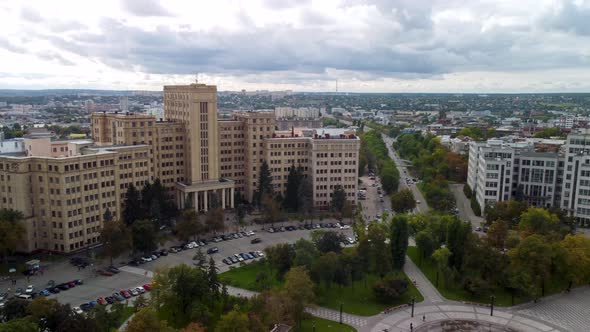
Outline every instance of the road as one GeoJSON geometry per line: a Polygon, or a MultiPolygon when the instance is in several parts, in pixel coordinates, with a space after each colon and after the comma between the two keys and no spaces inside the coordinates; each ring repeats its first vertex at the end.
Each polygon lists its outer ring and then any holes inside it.
{"type": "Polygon", "coordinates": [[[366,192],[367,192],[365,200],[359,200],[363,208],[363,212],[362,212],[364,220],[367,221],[378,219],[386,209],[387,210],[391,211],[391,204],[390,200],[388,196],[382,192],[382,196],[383,202],[379,201],[381,200],[378,187],[380,186],[379,178],[377,177],[373,181],[367,176],[362,176],[360,179],[362,184],[358,188],[366,188],[366,192]]]}
{"type": "MultiPolygon", "coordinates": [[[[9,281],[0,282],[0,293],[5,292],[12,294],[17,287],[25,289],[28,284],[34,285],[37,290],[44,289],[50,279],[57,284],[76,279],[82,279],[85,284],[57,294],[52,294],[48,298],[54,298],[61,302],[76,306],[99,297],[104,297],[121,290],[137,287],[150,282],[152,273],[161,268],[170,267],[181,264],[193,265],[193,258],[198,249],[192,249],[179,252],[175,254],[171,253],[154,261],[143,264],[139,268],[150,272],[146,274],[140,273],[132,267],[125,267],[124,271],[111,277],[96,275],[93,271],[93,266],[79,271],[67,261],[51,264],[46,267],[43,275],[31,277],[30,282],[23,278],[17,279],[17,286],[12,286],[9,281]]],[[[202,249],[204,254],[208,248],[215,246],[219,248],[219,253],[211,255],[216,262],[220,273],[228,270],[229,266],[221,262],[225,257],[243,252],[262,250],[268,246],[280,243],[293,243],[301,238],[310,238],[311,230],[297,230],[288,232],[270,233],[260,230],[260,226],[255,226],[257,232],[255,236],[209,244],[202,249]],[[262,243],[251,244],[250,241],[256,237],[262,238],[262,243]]],[[[332,228],[348,237],[352,237],[352,230],[343,230],[332,228]]],[[[333,222],[333,220],[327,221],[323,222],[333,222]]]]}
{"type": "Polygon", "coordinates": [[[400,174],[400,180],[399,189],[410,189],[414,197],[418,202],[416,208],[418,212],[423,213],[427,212],[429,208],[427,203],[419,189],[417,188],[415,183],[407,184],[409,183],[405,180],[409,178],[412,179],[408,172],[407,167],[408,162],[400,158],[396,152],[393,148],[393,144],[394,140],[386,135],[382,133],[382,137],[388,149],[389,156],[393,159],[400,174]]]}
{"type": "Polygon", "coordinates": [[[459,211],[459,219],[470,222],[474,231],[478,227],[482,226],[482,223],[485,221],[484,218],[476,216],[473,212],[470,201],[463,192],[463,184],[452,184],[448,186],[455,197],[456,205],[459,211]]]}

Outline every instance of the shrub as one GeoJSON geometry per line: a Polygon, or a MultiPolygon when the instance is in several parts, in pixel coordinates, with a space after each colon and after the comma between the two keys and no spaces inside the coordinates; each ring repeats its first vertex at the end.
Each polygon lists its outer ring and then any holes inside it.
{"type": "Polygon", "coordinates": [[[394,301],[404,294],[408,289],[408,282],[404,279],[398,279],[394,277],[388,277],[377,283],[373,287],[373,291],[377,300],[383,303],[390,303],[394,301]]]}
{"type": "Polygon", "coordinates": [[[472,196],[470,200],[471,206],[471,207],[473,211],[476,216],[481,216],[481,208],[475,197],[476,196],[472,196]]]}
{"type": "Polygon", "coordinates": [[[473,193],[470,187],[467,184],[463,186],[463,191],[466,197],[470,199],[472,198],[473,193]]]}

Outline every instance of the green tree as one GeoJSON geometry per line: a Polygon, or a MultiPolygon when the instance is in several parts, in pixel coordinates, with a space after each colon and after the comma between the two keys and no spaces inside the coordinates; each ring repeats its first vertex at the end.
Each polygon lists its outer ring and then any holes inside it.
{"type": "Polygon", "coordinates": [[[14,252],[14,251],[22,240],[26,232],[26,230],[22,222],[23,216],[21,212],[15,210],[2,208],[0,211],[0,254],[4,258],[4,262],[7,263],[8,255],[14,252]]]}
{"type": "Polygon", "coordinates": [[[303,176],[300,183],[298,190],[299,212],[303,214],[304,218],[308,218],[312,217],[313,207],[313,190],[312,186],[311,181],[307,176],[303,176]]]}
{"type": "Polygon", "coordinates": [[[156,310],[152,307],[147,307],[142,309],[132,318],[127,327],[125,331],[128,332],[144,332],[148,331],[153,332],[172,332],[175,330],[168,326],[167,322],[159,319],[156,310]]]}
{"type": "Polygon", "coordinates": [[[153,222],[149,220],[139,220],[134,222],[132,226],[132,245],[135,250],[142,253],[149,253],[157,248],[157,235],[155,227],[153,222]]]}
{"type": "Polygon", "coordinates": [[[199,221],[199,217],[194,209],[186,209],[181,213],[179,222],[175,225],[176,237],[183,242],[190,240],[188,239],[194,238],[204,230],[204,225],[199,221]]]}
{"type": "Polygon", "coordinates": [[[112,221],[106,222],[106,220],[101,231],[100,238],[103,244],[103,249],[106,256],[110,258],[110,264],[113,265],[113,259],[127,250],[131,248],[132,241],[131,240],[131,235],[125,224],[119,221],[112,221]]]}
{"type": "Polygon", "coordinates": [[[510,250],[509,254],[513,271],[513,280],[516,288],[520,289],[526,293],[538,297],[540,294],[540,287],[543,287],[544,283],[549,277],[552,263],[552,247],[542,235],[534,234],[523,239],[516,248],[510,250]]]}
{"type": "Polygon", "coordinates": [[[345,239],[343,234],[332,231],[326,231],[324,232],[314,232],[312,235],[312,239],[314,242],[316,247],[319,251],[323,253],[332,252],[340,253],[342,249],[341,244],[345,239]]]}
{"type": "Polygon", "coordinates": [[[447,226],[447,238],[446,243],[448,248],[452,254],[451,255],[449,261],[450,266],[454,268],[458,271],[461,269],[463,263],[463,259],[465,251],[465,245],[468,239],[468,236],[471,232],[471,227],[469,223],[461,221],[455,217],[447,226]]]}
{"type": "Polygon", "coordinates": [[[29,319],[25,318],[20,318],[18,319],[14,319],[0,324],[0,332],[38,332],[39,328],[37,324],[29,319]]]}
{"type": "Polygon", "coordinates": [[[392,263],[393,268],[397,270],[401,270],[405,264],[405,260],[408,244],[409,233],[407,216],[403,215],[397,215],[392,218],[390,229],[390,244],[392,255],[393,262],[392,263]]]}
{"type": "Polygon", "coordinates": [[[314,261],[311,270],[315,280],[316,280],[319,285],[323,281],[327,287],[330,287],[332,283],[336,279],[336,275],[340,266],[340,262],[339,258],[337,254],[333,252],[329,252],[322,255],[314,261]]]}
{"type": "Polygon", "coordinates": [[[416,201],[413,196],[412,192],[408,189],[405,189],[391,195],[391,206],[392,210],[398,213],[404,213],[408,212],[412,210],[416,207],[416,201]]]}
{"type": "Polygon", "coordinates": [[[223,231],[225,227],[224,220],[224,212],[221,207],[217,206],[209,210],[207,213],[205,222],[206,228],[209,232],[213,231],[214,232],[223,231]]]}
{"type": "Polygon", "coordinates": [[[247,314],[240,311],[238,307],[234,307],[234,309],[223,315],[215,328],[215,332],[250,332],[249,325],[249,319],[247,314]]]}
{"type": "Polygon", "coordinates": [[[443,273],[441,274],[446,275],[449,269],[449,260],[452,254],[450,250],[446,247],[442,247],[437,249],[433,252],[432,257],[436,264],[438,272],[443,273]]]}
{"type": "Polygon", "coordinates": [[[277,271],[279,276],[281,277],[291,268],[295,254],[295,252],[292,245],[288,244],[276,244],[276,245],[268,247],[264,249],[267,257],[267,260],[271,267],[277,271]]]}
{"type": "Polygon", "coordinates": [[[304,267],[293,267],[285,276],[285,283],[283,289],[285,295],[289,300],[290,313],[294,321],[300,323],[304,315],[305,308],[308,306],[313,304],[315,299],[314,289],[314,285],[309,276],[308,273],[304,267]]]}
{"type": "Polygon", "coordinates": [[[508,235],[509,228],[507,222],[502,220],[498,220],[492,224],[488,230],[486,238],[489,244],[495,248],[500,249],[504,249],[506,240],[508,235]]]}
{"type": "Polygon", "coordinates": [[[559,224],[559,220],[557,215],[549,213],[547,210],[540,208],[533,207],[529,207],[526,212],[522,213],[518,227],[521,233],[526,236],[534,234],[546,235],[553,231],[557,231],[559,224]]]}
{"type": "Polygon", "coordinates": [[[310,271],[314,260],[320,255],[314,243],[306,239],[303,238],[296,241],[294,245],[295,251],[295,255],[293,263],[294,266],[305,266],[310,271]]]}
{"type": "Polygon", "coordinates": [[[545,138],[558,137],[565,136],[561,134],[560,128],[554,127],[552,128],[546,128],[536,133],[535,133],[534,137],[537,138],[545,138]]]}
{"type": "Polygon", "coordinates": [[[272,179],[268,165],[265,159],[260,168],[258,179],[258,186],[254,196],[255,203],[259,206],[262,204],[262,200],[265,195],[270,195],[272,198],[273,192],[272,179]]]}
{"type": "Polygon", "coordinates": [[[421,258],[430,257],[435,249],[435,244],[430,232],[424,230],[417,233],[415,237],[416,246],[420,252],[421,258]]]}
{"type": "Polygon", "coordinates": [[[112,213],[108,207],[103,215],[103,220],[105,223],[108,222],[112,221],[113,219],[114,218],[112,213]]]}
{"type": "Polygon", "coordinates": [[[144,217],[144,212],[141,206],[140,192],[131,183],[125,195],[125,200],[123,214],[123,220],[127,226],[131,226],[135,221],[144,217]]]}
{"type": "Polygon", "coordinates": [[[334,188],[332,195],[331,204],[331,209],[334,211],[342,211],[346,202],[346,193],[343,188],[339,185],[335,185],[334,188]]]}
{"type": "Polygon", "coordinates": [[[559,244],[563,252],[559,262],[561,265],[563,274],[571,281],[577,284],[582,284],[590,280],[590,239],[581,234],[575,235],[567,235],[559,244]]]}
{"type": "Polygon", "coordinates": [[[513,200],[509,200],[507,201],[503,201],[497,202],[493,205],[487,205],[484,210],[487,223],[490,224],[498,220],[502,220],[512,225],[517,225],[519,221],[521,214],[526,211],[527,207],[527,203],[520,202],[513,200]]]}
{"type": "Polygon", "coordinates": [[[301,168],[294,165],[291,165],[287,179],[286,191],[285,194],[284,207],[291,212],[295,212],[300,210],[300,205],[301,199],[299,198],[301,183],[302,185],[303,174],[301,168]]]}
{"type": "Polygon", "coordinates": [[[271,227],[274,227],[274,223],[279,221],[281,211],[280,210],[280,204],[269,195],[264,195],[262,199],[262,209],[264,213],[264,224],[271,224],[271,227]]]}

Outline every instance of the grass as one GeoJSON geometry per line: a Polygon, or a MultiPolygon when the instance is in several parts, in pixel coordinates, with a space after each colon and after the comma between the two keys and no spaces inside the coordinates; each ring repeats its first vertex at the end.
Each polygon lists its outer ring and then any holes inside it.
{"type": "MultiPolygon", "coordinates": [[[[460,301],[466,301],[484,303],[490,303],[490,298],[488,295],[478,296],[474,296],[462,288],[456,283],[448,286],[444,284],[443,276],[439,274],[439,286],[436,287],[436,266],[434,262],[431,258],[423,259],[422,264],[420,264],[418,249],[412,246],[408,248],[407,254],[412,260],[421,270],[430,281],[446,299],[460,301]]],[[[496,306],[513,306],[512,297],[509,291],[503,288],[499,287],[494,290],[495,302],[496,306]]],[[[546,296],[563,291],[568,285],[562,281],[552,280],[546,286],[546,296]]],[[[533,299],[526,296],[519,296],[515,295],[514,300],[514,305],[526,302],[533,299]]]]}
{"type": "Polygon", "coordinates": [[[354,328],[345,324],[340,324],[337,322],[329,320],[313,317],[302,320],[300,328],[293,329],[294,332],[314,332],[314,324],[315,326],[315,331],[320,332],[354,332],[358,331],[354,328]]]}
{"type": "Polygon", "coordinates": [[[133,307],[125,306],[122,312],[122,315],[118,322],[117,322],[119,326],[121,325],[135,312],[133,307]]]}
{"type": "MultiPolygon", "coordinates": [[[[385,309],[409,302],[413,296],[417,302],[423,301],[423,297],[406,276],[402,273],[401,275],[408,280],[409,287],[408,292],[392,303],[384,304],[377,301],[373,294],[372,287],[380,279],[374,275],[368,275],[365,280],[356,281],[348,286],[340,286],[333,283],[330,288],[323,284],[316,287],[316,301],[317,305],[335,310],[339,310],[342,302],[344,312],[364,316],[371,316],[380,313],[385,309]]],[[[220,274],[220,280],[233,286],[255,291],[262,291],[261,287],[256,282],[256,276],[262,271],[266,271],[271,277],[269,281],[270,287],[281,287],[282,281],[278,280],[275,273],[264,262],[258,261],[220,274]]]]}

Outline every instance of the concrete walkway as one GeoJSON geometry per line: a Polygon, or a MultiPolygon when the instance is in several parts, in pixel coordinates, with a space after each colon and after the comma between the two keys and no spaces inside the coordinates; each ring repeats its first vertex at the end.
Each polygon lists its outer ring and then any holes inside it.
{"type": "Polygon", "coordinates": [[[406,261],[404,265],[404,272],[410,280],[415,281],[416,288],[418,289],[424,298],[424,303],[435,304],[444,302],[444,299],[439,292],[430,282],[427,278],[422,272],[413,262],[407,255],[406,257],[406,261]]]}

